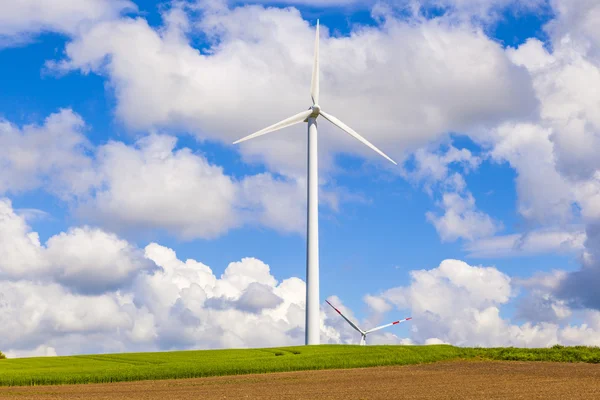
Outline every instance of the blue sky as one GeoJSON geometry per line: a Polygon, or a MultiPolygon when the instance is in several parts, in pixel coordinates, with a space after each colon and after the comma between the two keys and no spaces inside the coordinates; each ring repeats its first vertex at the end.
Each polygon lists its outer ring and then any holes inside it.
{"type": "MultiPolygon", "coordinates": [[[[412,315],[415,320],[371,339],[380,343],[451,343],[460,345],[535,345],[594,343],[600,316],[593,293],[578,293],[581,279],[600,279],[595,235],[598,220],[600,166],[583,150],[600,142],[600,123],[591,111],[600,101],[591,88],[600,79],[599,32],[592,19],[600,15],[597,5],[557,0],[526,5],[517,1],[424,2],[416,13],[405,8],[406,2],[66,2],[61,12],[40,11],[39,18],[15,6],[0,19],[0,198],[6,203],[0,220],[0,293],[10,305],[0,321],[20,313],[35,297],[54,296],[59,312],[52,314],[40,305],[28,311],[44,314],[38,325],[27,325],[32,337],[6,339],[0,346],[9,356],[66,354],[79,352],[260,346],[271,344],[256,334],[228,322],[241,317],[260,332],[278,331],[273,344],[293,344],[301,340],[302,286],[278,286],[283,280],[305,277],[305,128],[299,125],[257,140],[248,146],[234,146],[230,142],[309,106],[310,56],[317,17],[325,29],[322,35],[322,104],[399,162],[397,169],[364,150],[340,131],[323,128],[320,155],[322,180],[320,210],[321,301],[330,298],[364,325],[412,315]],[[113,330],[90,327],[75,307],[75,301],[101,314],[122,314],[113,328],[128,332],[117,339],[94,341],[113,330]],[[218,283],[195,275],[180,262],[192,259],[209,266],[218,283]],[[173,339],[180,309],[194,316],[194,323],[181,325],[181,338],[173,339]],[[206,297],[228,302],[229,308],[212,309],[206,297]],[[589,90],[579,97],[571,93],[588,89],[578,80],[588,74],[589,90]],[[176,251],[178,267],[166,261],[169,248],[176,251]],[[31,242],[30,232],[38,232],[40,243],[31,242]],[[576,13],[585,6],[598,12],[576,13]],[[55,328],[41,333],[46,322],[55,328]],[[465,318],[464,331],[455,328],[465,318]],[[217,341],[209,332],[221,332],[217,341]]],[[[351,343],[358,338],[324,307],[322,341],[351,343]]]]}

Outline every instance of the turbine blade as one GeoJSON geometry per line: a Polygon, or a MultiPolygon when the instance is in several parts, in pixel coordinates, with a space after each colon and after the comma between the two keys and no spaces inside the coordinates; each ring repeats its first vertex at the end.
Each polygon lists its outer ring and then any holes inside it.
{"type": "Polygon", "coordinates": [[[365,333],[367,334],[381,329],[407,321],[413,319],[410,317],[402,320],[395,321],[391,323],[374,328],[366,331],[365,333]]]}
{"type": "Polygon", "coordinates": [[[362,334],[364,334],[364,332],[359,328],[351,321],[345,316],[342,314],[340,310],[339,310],[335,307],[327,300],[326,299],[327,304],[328,304],[341,316],[356,330],[362,334]]]}
{"type": "Polygon", "coordinates": [[[286,119],[254,133],[236,141],[232,144],[237,144],[241,142],[255,138],[271,132],[273,132],[293,125],[302,122],[312,114],[312,110],[307,110],[286,119]]]}
{"type": "Polygon", "coordinates": [[[323,117],[353,137],[373,150],[397,166],[397,163],[376,147],[356,132],[351,128],[334,116],[327,113],[321,110],[320,113],[323,117]]]}
{"type": "Polygon", "coordinates": [[[316,31],[315,47],[314,54],[314,61],[312,74],[311,87],[311,94],[312,100],[314,105],[319,103],[319,90],[320,92],[319,83],[319,20],[317,20],[316,31]]]}

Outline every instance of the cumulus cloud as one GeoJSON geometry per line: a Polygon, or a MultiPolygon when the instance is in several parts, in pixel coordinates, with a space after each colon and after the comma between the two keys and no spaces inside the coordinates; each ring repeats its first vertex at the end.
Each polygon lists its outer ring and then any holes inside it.
{"type": "Polygon", "coordinates": [[[502,12],[509,11],[517,14],[521,14],[532,12],[541,12],[545,11],[546,5],[546,0],[421,0],[417,2],[412,2],[408,0],[393,0],[392,3],[401,4],[411,4],[413,9],[416,7],[434,7],[441,10],[455,18],[465,21],[473,20],[485,23],[494,23],[503,18],[502,12]]]}
{"type": "MultiPolygon", "coordinates": [[[[322,7],[343,6],[352,5],[360,2],[364,2],[364,0],[300,0],[285,0],[281,1],[277,0],[256,0],[255,3],[272,4],[283,4],[302,5],[317,6],[322,7]]],[[[368,4],[372,1],[367,1],[368,4]]]]}
{"type": "MultiPolygon", "coordinates": [[[[177,138],[168,135],[152,134],[142,137],[130,145],[115,140],[103,145],[93,146],[84,135],[85,124],[81,117],[69,108],[48,116],[43,125],[16,126],[7,121],[0,122],[0,194],[20,194],[41,188],[67,202],[82,220],[95,223],[114,231],[125,232],[153,229],[165,231],[185,239],[215,238],[233,229],[246,225],[269,227],[280,232],[305,233],[306,179],[301,177],[276,176],[268,172],[236,178],[226,174],[222,167],[209,162],[204,155],[186,148],[177,147],[177,138]]],[[[340,201],[352,200],[343,191],[330,186],[322,188],[322,205],[337,212],[340,201]]]]}
{"type": "Polygon", "coordinates": [[[600,282],[600,222],[597,222],[588,224],[586,232],[587,236],[585,244],[586,253],[584,255],[581,269],[567,274],[556,289],[554,293],[561,298],[568,301],[572,306],[579,308],[587,308],[600,310],[600,296],[597,289],[600,282]]]}
{"type": "MultiPolygon", "coordinates": [[[[117,97],[116,115],[133,129],[184,126],[198,136],[227,143],[306,108],[309,101],[308,88],[310,80],[314,31],[296,10],[246,6],[204,13],[202,19],[184,24],[169,24],[163,29],[153,29],[142,19],[129,19],[100,23],[68,44],[65,59],[51,64],[54,68],[106,75],[117,97]],[[194,50],[185,36],[186,30],[205,33],[214,44],[206,51],[194,50]]],[[[499,45],[488,38],[479,29],[466,25],[454,25],[442,19],[423,21],[415,25],[402,20],[390,19],[380,26],[355,30],[349,37],[331,37],[323,26],[321,53],[323,106],[391,154],[400,159],[407,149],[418,147],[450,131],[463,131],[474,126],[489,126],[508,117],[516,118],[528,115],[536,105],[529,77],[524,69],[513,64],[499,45]],[[357,120],[356,110],[370,110],[357,120]]],[[[246,159],[263,161],[279,172],[300,174],[304,172],[306,140],[297,127],[265,138],[245,144],[240,148],[246,159]]],[[[374,157],[371,153],[327,124],[322,123],[323,167],[330,165],[332,150],[374,157]]]]}
{"type": "Polygon", "coordinates": [[[557,323],[568,318],[572,315],[572,311],[565,300],[556,299],[551,293],[538,290],[534,290],[518,303],[517,312],[515,318],[534,323],[557,323]]]}
{"type": "Polygon", "coordinates": [[[53,236],[47,241],[45,255],[49,261],[51,272],[57,274],[54,279],[65,286],[75,288],[79,291],[87,293],[102,292],[121,287],[124,283],[131,281],[134,275],[143,270],[152,269],[152,264],[145,260],[141,251],[115,235],[107,233],[99,229],[85,227],[71,229],[67,232],[53,236]]]}
{"type": "Polygon", "coordinates": [[[487,214],[476,209],[475,200],[471,193],[468,192],[463,195],[459,193],[444,193],[440,206],[444,211],[444,215],[437,215],[431,211],[426,214],[427,219],[434,225],[443,242],[444,241],[454,241],[460,238],[468,240],[472,240],[493,235],[497,231],[501,228],[501,224],[495,221],[487,214]]]}
{"type": "Polygon", "coordinates": [[[392,306],[383,299],[379,297],[368,295],[364,295],[363,299],[368,306],[376,313],[384,313],[390,310],[392,306]]]}
{"type": "Polygon", "coordinates": [[[548,53],[538,39],[531,39],[525,44],[510,53],[517,64],[525,65],[532,75],[536,92],[541,101],[540,115],[543,123],[551,129],[552,136],[551,140],[556,152],[556,163],[561,172],[573,179],[587,179],[600,167],[600,165],[593,151],[599,144],[600,119],[595,112],[600,101],[600,97],[593,88],[600,84],[600,71],[597,64],[567,36],[557,41],[553,53],[548,53]]]}
{"type": "Polygon", "coordinates": [[[72,228],[67,232],[52,236],[43,247],[37,237],[11,209],[10,202],[3,200],[0,204],[0,234],[3,239],[0,247],[0,335],[3,339],[3,350],[12,355],[40,355],[189,348],[250,347],[302,344],[303,340],[305,286],[303,280],[292,277],[279,282],[273,276],[268,265],[254,258],[245,258],[228,266],[220,277],[215,276],[211,268],[194,260],[180,261],[173,250],[154,243],[141,250],[112,234],[89,228],[72,228]]]}
{"type": "Polygon", "coordinates": [[[550,137],[551,131],[538,125],[530,124],[508,124],[501,125],[495,132],[495,145],[491,153],[492,158],[497,162],[508,161],[518,174],[516,182],[517,192],[519,197],[518,210],[521,215],[529,220],[545,223],[558,221],[564,223],[569,222],[571,215],[571,205],[573,201],[572,191],[568,183],[556,168],[555,146],[550,137]]]}
{"type": "MultiPolygon", "coordinates": [[[[598,344],[600,322],[597,290],[599,279],[600,166],[593,150],[599,146],[598,87],[599,7],[593,0],[551,1],[558,17],[547,26],[551,47],[533,38],[518,48],[505,50],[470,23],[455,24],[451,15],[433,20],[382,18],[380,26],[356,28],[348,37],[334,37],[324,26],[322,40],[323,105],[398,159],[450,132],[465,132],[488,148],[492,160],[509,163],[516,171],[519,215],[544,227],[526,236],[490,238],[501,226],[479,210],[461,175],[450,171],[450,163],[475,168],[480,158],[457,148],[442,156],[416,152],[418,180],[441,182],[443,215],[428,214],[443,240],[470,239],[476,252],[505,251],[516,246],[529,253],[563,245],[581,250],[583,233],[566,232],[564,226],[580,218],[586,225],[582,270],[519,281],[492,267],[474,266],[448,259],[437,268],[411,272],[412,283],[364,298],[374,312],[383,314],[392,306],[413,313],[412,339],[402,339],[387,331],[373,341],[430,344],[544,346],[554,344],[598,344]],[[524,324],[515,325],[501,313],[519,288],[528,291],[515,308],[524,324]],[[576,313],[587,322],[576,326],[569,323],[576,313]],[[362,120],[356,119],[357,111],[370,110],[362,120]]],[[[303,336],[305,286],[297,277],[278,282],[263,261],[249,258],[230,264],[220,278],[201,262],[179,260],[173,250],[152,243],[142,251],[111,233],[90,227],[73,228],[43,243],[6,199],[0,202],[0,331],[10,355],[301,344],[303,336]]],[[[53,30],[73,35],[63,59],[48,65],[58,70],[106,75],[117,100],[116,115],[131,129],[184,128],[200,138],[228,143],[255,129],[274,122],[307,106],[314,31],[296,10],[251,6],[207,9],[200,20],[192,20],[177,6],[164,15],[164,27],[152,28],[143,18],[114,19],[128,3],[85,2],[86,12],[66,21],[59,13],[22,13],[31,1],[14,5],[11,22],[0,22],[2,36],[53,30]],[[207,35],[211,45],[201,52],[191,46],[188,33],[207,35]],[[81,20],[96,22],[81,30],[81,20]]],[[[161,228],[185,238],[214,237],[247,222],[280,227],[285,231],[302,231],[303,183],[306,137],[289,130],[242,146],[243,160],[266,162],[269,168],[285,175],[282,179],[268,173],[237,179],[188,149],[177,149],[174,137],[154,134],[130,146],[112,141],[87,155],[83,121],[70,110],[63,110],[40,124],[19,128],[5,121],[0,124],[0,192],[17,193],[42,187],[68,199],[77,198],[81,214],[119,229],[119,220],[129,227],[161,228]]],[[[374,156],[324,123],[322,166],[330,171],[336,151],[374,156]]],[[[355,332],[336,314],[322,313],[322,341],[356,343],[355,332]]],[[[513,2],[441,1],[457,13],[485,16],[513,2]]]]}
{"type": "MultiPolygon", "coordinates": [[[[303,343],[306,286],[302,280],[294,277],[279,281],[273,276],[269,266],[254,257],[230,263],[219,277],[209,266],[192,259],[180,260],[174,250],[153,243],[145,247],[143,257],[136,247],[113,235],[89,228],[75,228],[51,237],[43,247],[21,218],[12,211],[9,202],[3,200],[0,221],[2,239],[0,272],[0,332],[6,352],[13,356],[206,348],[249,347],[297,345],[303,343]],[[36,272],[36,278],[17,274],[23,271],[36,272]],[[111,285],[108,276],[121,280],[121,285],[111,285]],[[13,256],[4,254],[8,249],[14,251],[13,256]]],[[[458,260],[445,260],[437,268],[411,272],[411,285],[389,289],[378,295],[368,295],[364,300],[375,313],[360,321],[335,295],[328,298],[348,316],[367,328],[384,322],[392,308],[412,313],[410,338],[403,338],[389,330],[373,334],[369,343],[424,344],[444,342],[460,345],[498,346],[502,345],[545,346],[556,343],[571,344],[596,344],[600,321],[591,310],[586,312],[586,324],[568,324],[573,313],[569,303],[556,297],[552,292],[562,284],[564,273],[515,281],[495,268],[472,266],[458,260]],[[528,318],[524,325],[515,325],[501,316],[501,309],[514,297],[517,286],[532,293],[518,308],[519,316],[528,318]]],[[[333,311],[324,306],[321,313],[321,338],[323,343],[357,343],[356,332],[333,311]]]]}
{"type": "Polygon", "coordinates": [[[41,345],[36,348],[31,350],[27,350],[9,351],[4,354],[9,358],[17,358],[34,357],[38,357],[57,356],[55,349],[51,347],[43,345],[41,345]]]}
{"type": "Polygon", "coordinates": [[[133,279],[135,274],[151,267],[141,252],[127,242],[101,230],[87,227],[75,228],[63,233],[50,237],[43,247],[40,242],[38,234],[30,229],[23,217],[17,215],[12,208],[11,202],[6,199],[0,199],[0,236],[2,240],[0,246],[0,277],[12,280],[26,279],[31,281],[50,280],[57,282],[77,292],[88,293],[100,293],[121,288],[133,279]]]}
{"type": "Polygon", "coordinates": [[[571,311],[567,304],[550,296],[543,296],[543,285],[535,285],[533,281],[528,281],[530,290],[535,286],[539,291],[532,294],[533,298],[529,297],[519,306],[518,316],[525,317],[527,321],[521,325],[515,325],[509,320],[501,316],[501,308],[507,305],[516,294],[515,283],[510,277],[493,267],[470,266],[464,262],[456,260],[445,260],[436,268],[411,272],[411,281],[409,285],[388,289],[377,296],[399,309],[410,309],[413,317],[411,321],[413,327],[411,339],[418,343],[428,344],[445,343],[467,346],[499,346],[544,347],[559,343],[567,345],[581,344],[594,345],[598,343],[597,336],[600,329],[597,319],[590,318],[595,312],[588,312],[586,322],[580,325],[574,325],[567,322],[562,325],[557,321],[568,321],[571,311]]]}
{"type": "Polygon", "coordinates": [[[462,179],[462,175],[456,173],[451,174],[450,165],[456,165],[461,166],[466,173],[478,168],[482,161],[481,157],[475,155],[469,150],[464,148],[460,149],[450,145],[446,151],[442,153],[431,151],[424,148],[419,149],[413,153],[413,159],[408,161],[414,163],[414,167],[403,172],[409,179],[423,184],[425,190],[429,195],[433,195],[433,189],[440,184],[442,187],[454,189],[458,191],[462,191],[466,185],[462,179]]]}
{"type": "Polygon", "coordinates": [[[31,124],[18,127],[6,120],[0,120],[0,194],[9,193],[15,194],[45,186],[51,191],[61,196],[69,196],[75,193],[79,193],[93,183],[94,177],[89,172],[90,160],[85,154],[86,150],[90,148],[90,143],[84,134],[85,130],[85,123],[81,117],[69,109],[63,109],[48,116],[42,125],[31,124]]]}
{"type": "Polygon", "coordinates": [[[427,220],[432,223],[443,241],[454,241],[460,238],[468,240],[472,240],[493,235],[497,231],[502,228],[502,224],[494,220],[487,214],[477,209],[473,195],[468,190],[463,174],[467,174],[478,167],[482,161],[482,157],[474,155],[470,150],[464,148],[458,149],[451,144],[443,151],[435,151],[425,148],[418,149],[404,168],[403,175],[413,182],[422,184],[426,193],[433,197],[435,191],[442,191],[441,200],[437,202],[438,207],[444,209],[444,214],[440,215],[430,211],[426,213],[427,220]],[[462,173],[454,171],[450,167],[462,167],[462,173]]]}
{"type": "MultiPolygon", "coordinates": [[[[600,35],[598,27],[600,26],[600,6],[595,0],[551,0],[550,2],[557,17],[548,23],[547,29],[554,38],[560,39],[567,37],[575,41],[592,56],[596,62],[600,61],[600,35]]],[[[553,41],[558,42],[556,39],[553,41]]]]}
{"type": "Polygon", "coordinates": [[[28,39],[31,35],[42,32],[58,32],[68,34],[73,34],[83,29],[85,25],[89,25],[104,20],[117,18],[124,11],[128,10],[133,11],[136,7],[133,2],[126,0],[61,0],[50,2],[42,0],[22,0],[5,2],[2,6],[2,12],[0,16],[0,46],[18,43],[28,39]]]}
{"type": "Polygon", "coordinates": [[[485,238],[479,239],[465,245],[463,249],[467,251],[469,257],[485,258],[500,257],[506,257],[541,254],[554,252],[579,254],[583,251],[586,233],[578,230],[564,231],[552,229],[546,230],[537,230],[520,234],[515,234],[485,238]]]}
{"type": "Polygon", "coordinates": [[[505,124],[497,130],[497,145],[492,154],[497,158],[507,160],[518,172],[517,186],[520,198],[520,211],[527,218],[537,220],[556,218],[563,221],[572,214],[572,204],[577,203],[581,208],[581,214],[585,217],[597,218],[595,211],[595,198],[597,194],[597,176],[600,165],[594,151],[600,144],[600,122],[596,111],[600,102],[596,88],[600,83],[600,61],[595,54],[596,46],[592,45],[600,30],[592,24],[586,23],[600,13],[600,7],[594,2],[581,1],[567,2],[557,0],[552,2],[558,16],[545,27],[551,36],[552,51],[537,39],[530,39],[518,48],[507,51],[514,63],[526,67],[532,77],[535,91],[540,103],[539,119],[531,124],[505,124]]]}
{"type": "MultiPolygon", "coordinates": [[[[151,135],[138,140],[132,147],[116,141],[98,148],[96,160],[96,173],[99,183],[91,197],[80,199],[79,214],[116,230],[147,228],[162,229],[185,239],[202,238],[214,238],[243,225],[265,226],[281,232],[304,233],[305,221],[306,187],[305,179],[297,178],[276,177],[270,173],[251,175],[238,179],[225,174],[222,167],[210,163],[203,155],[194,153],[188,148],[176,148],[177,138],[165,135],[151,135]]],[[[322,204],[334,209],[339,197],[336,192],[324,189],[322,204]]]]}
{"type": "Polygon", "coordinates": [[[126,227],[160,228],[187,238],[200,237],[214,237],[227,231],[241,223],[236,217],[233,203],[238,192],[234,181],[224,173],[221,167],[210,165],[205,158],[195,155],[187,148],[175,151],[176,137],[152,135],[139,140],[134,147],[118,142],[112,142],[98,149],[97,162],[101,183],[93,198],[82,205],[81,213],[86,214],[115,228],[120,224],[126,227]]]}
{"type": "Polygon", "coordinates": [[[519,197],[519,211],[531,223],[540,223],[546,227],[553,226],[555,230],[563,230],[566,224],[574,221],[585,224],[586,236],[583,252],[581,269],[567,274],[550,294],[577,309],[598,309],[600,304],[597,300],[596,291],[600,268],[597,255],[600,245],[595,238],[599,219],[600,165],[594,151],[600,144],[600,122],[597,111],[600,101],[596,88],[600,84],[599,25],[595,23],[600,15],[600,5],[593,1],[568,1],[556,0],[550,2],[557,16],[545,27],[550,39],[549,47],[536,39],[530,39],[516,49],[509,49],[507,53],[514,63],[526,67],[533,80],[533,86],[540,103],[539,117],[534,122],[523,124],[505,124],[497,130],[496,148],[491,152],[494,156],[508,161],[517,171],[517,186],[519,197]]]}

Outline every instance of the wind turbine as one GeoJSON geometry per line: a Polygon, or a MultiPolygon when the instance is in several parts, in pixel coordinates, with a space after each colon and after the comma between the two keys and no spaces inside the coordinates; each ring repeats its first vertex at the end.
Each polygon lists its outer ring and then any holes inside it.
{"type": "Polygon", "coordinates": [[[361,334],[360,345],[366,345],[366,338],[367,334],[374,332],[387,327],[399,324],[399,323],[407,321],[413,318],[409,317],[402,320],[395,321],[391,323],[367,330],[366,331],[361,329],[345,316],[335,307],[326,299],[327,304],[328,304],[341,316],[356,330],[361,334]]]}
{"type": "Polygon", "coordinates": [[[311,96],[313,104],[309,109],[270,126],[234,142],[235,144],[261,136],[302,122],[308,122],[308,146],[307,209],[307,273],[306,280],[307,284],[306,303],[306,345],[319,344],[320,323],[319,318],[319,259],[318,236],[318,173],[317,118],[321,116],[385,158],[395,164],[393,160],[336,117],[323,111],[319,105],[319,21],[317,20],[313,70],[311,84],[311,96]]]}

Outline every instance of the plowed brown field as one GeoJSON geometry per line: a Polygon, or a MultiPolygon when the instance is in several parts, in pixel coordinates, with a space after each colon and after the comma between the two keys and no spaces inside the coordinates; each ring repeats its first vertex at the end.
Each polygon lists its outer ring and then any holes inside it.
{"type": "Polygon", "coordinates": [[[491,362],[468,361],[464,362],[446,362],[424,365],[338,370],[328,370],[174,380],[59,386],[17,387],[0,387],[0,399],[161,399],[392,399],[396,398],[405,399],[600,399],[600,365],[535,362],[491,362]]]}

